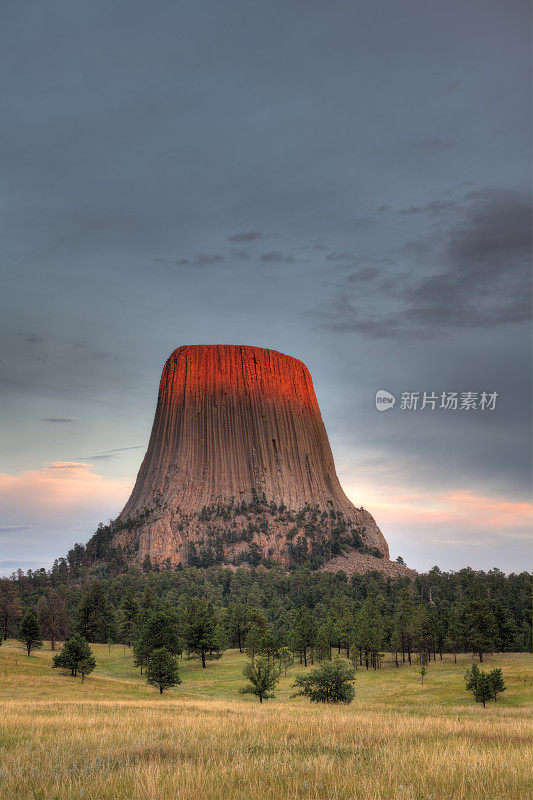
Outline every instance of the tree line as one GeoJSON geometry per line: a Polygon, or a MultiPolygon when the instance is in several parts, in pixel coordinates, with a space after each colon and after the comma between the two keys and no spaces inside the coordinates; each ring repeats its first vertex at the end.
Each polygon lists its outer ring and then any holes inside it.
{"type": "Polygon", "coordinates": [[[0,581],[0,622],[3,638],[16,634],[24,613],[32,610],[44,637],[54,646],[77,633],[89,642],[116,642],[135,649],[135,657],[141,669],[147,663],[142,641],[149,642],[149,631],[141,636],[151,615],[162,614],[173,620],[174,632],[182,651],[200,656],[202,663],[219,656],[227,645],[271,661],[285,648],[304,665],[331,659],[335,653],[346,655],[355,666],[377,670],[386,664],[397,667],[424,659],[442,658],[443,653],[473,653],[481,662],[486,652],[528,651],[531,647],[531,576],[526,573],[506,576],[497,569],[485,573],[468,569],[446,574],[436,567],[411,581],[406,578],[393,579],[376,572],[348,577],[342,573],[318,573],[307,569],[288,574],[279,569],[188,568],[147,573],[136,569],[110,578],[105,571],[77,574],[58,562],[49,570],[19,572],[0,581]]]}

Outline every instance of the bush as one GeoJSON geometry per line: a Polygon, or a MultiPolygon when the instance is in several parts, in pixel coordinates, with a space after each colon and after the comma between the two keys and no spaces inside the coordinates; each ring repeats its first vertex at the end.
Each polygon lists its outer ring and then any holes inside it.
{"type": "Polygon", "coordinates": [[[355,695],[355,690],[353,685],[355,673],[353,669],[338,657],[329,662],[325,662],[307,674],[297,677],[292,688],[300,688],[292,697],[301,696],[306,696],[313,702],[336,703],[350,703],[355,695]]]}

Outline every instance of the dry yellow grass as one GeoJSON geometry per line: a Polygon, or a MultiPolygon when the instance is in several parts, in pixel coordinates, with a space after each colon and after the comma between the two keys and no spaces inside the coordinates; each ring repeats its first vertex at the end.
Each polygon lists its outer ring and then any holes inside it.
{"type": "MultiPolygon", "coordinates": [[[[509,688],[506,698],[484,709],[470,701],[461,682],[466,659],[456,667],[449,661],[431,667],[423,691],[416,670],[384,670],[379,673],[358,673],[356,701],[348,707],[319,707],[289,697],[290,678],[281,686],[280,699],[263,705],[234,695],[244,658],[232,652],[199,675],[206,682],[205,696],[194,696],[193,674],[196,664],[182,666],[183,687],[160,697],[156,691],[125,678],[117,680],[101,671],[83,684],[48,670],[50,653],[43,652],[27,660],[16,647],[0,647],[0,740],[1,756],[0,795],[3,800],[120,800],[124,799],[197,800],[204,798],[224,800],[327,800],[517,800],[529,796],[531,725],[527,696],[530,692],[531,660],[527,655],[501,656],[490,661],[502,665],[509,688]]],[[[131,656],[116,648],[112,659],[129,667],[131,656]]],[[[107,648],[100,647],[96,656],[105,663],[107,648]]]]}

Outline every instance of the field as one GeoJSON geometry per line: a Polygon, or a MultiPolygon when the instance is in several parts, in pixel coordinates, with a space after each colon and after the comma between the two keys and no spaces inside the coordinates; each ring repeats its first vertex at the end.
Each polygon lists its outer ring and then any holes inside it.
{"type": "Polygon", "coordinates": [[[457,666],[450,655],[430,666],[422,687],[417,667],[356,672],[356,700],[348,707],[315,706],[302,698],[290,699],[291,683],[301,668],[295,666],[281,682],[275,699],[261,705],[252,697],[238,695],[245,657],[232,650],[203,670],[195,659],[180,661],[181,686],[162,694],[147,685],[133,666],[131,653],[120,646],[93,645],[98,668],[84,683],[50,669],[51,653],[47,646],[28,658],[19,643],[10,641],[0,646],[0,797],[4,800],[146,800],[230,800],[444,800],[518,800],[530,796],[532,726],[531,722],[533,658],[526,654],[506,654],[486,658],[486,667],[501,666],[508,690],[484,709],[464,691],[463,673],[471,658],[459,655],[457,666]]]}

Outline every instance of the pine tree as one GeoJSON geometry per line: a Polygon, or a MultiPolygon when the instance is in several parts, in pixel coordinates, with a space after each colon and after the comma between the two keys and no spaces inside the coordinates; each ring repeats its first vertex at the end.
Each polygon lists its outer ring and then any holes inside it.
{"type": "Polygon", "coordinates": [[[184,637],[189,652],[195,653],[201,657],[202,667],[206,668],[206,658],[208,654],[219,658],[224,648],[221,629],[217,622],[217,618],[213,604],[204,598],[200,598],[191,601],[187,609],[184,637]]]}
{"type": "Polygon", "coordinates": [[[114,614],[105,596],[102,585],[99,581],[94,581],[88,588],[82,597],[75,614],[75,630],[89,642],[105,642],[110,638],[114,639],[115,627],[114,614]]]}
{"type": "Polygon", "coordinates": [[[457,653],[460,649],[464,640],[464,633],[462,623],[462,611],[459,603],[455,603],[451,606],[448,618],[448,624],[446,641],[449,648],[454,653],[454,663],[457,663],[457,653]]]}
{"type": "Polygon", "coordinates": [[[158,687],[161,695],[165,689],[181,684],[176,659],[165,647],[154,649],[151,653],[148,661],[146,673],[148,683],[158,687]]]}
{"type": "Polygon", "coordinates": [[[482,702],[484,709],[486,706],[486,702],[493,698],[493,692],[490,677],[485,671],[481,671],[478,678],[474,691],[474,695],[476,702],[482,702]]]}
{"type": "Polygon", "coordinates": [[[0,613],[1,635],[5,641],[16,629],[16,622],[20,617],[21,611],[20,602],[17,590],[12,581],[7,578],[0,578],[0,613]]]}
{"type": "Polygon", "coordinates": [[[413,624],[414,635],[420,658],[424,655],[426,665],[431,652],[434,640],[435,625],[427,606],[419,606],[416,610],[414,615],[413,624]]]}
{"type": "Polygon", "coordinates": [[[475,701],[482,702],[485,708],[486,702],[492,699],[496,700],[498,693],[506,690],[506,688],[501,671],[498,667],[489,673],[479,669],[476,663],[473,663],[471,668],[465,673],[466,689],[473,692],[475,701]]]}
{"type": "Polygon", "coordinates": [[[286,647],[282,647],[279,651],[278,657],[280,665],[284,672],[284,676],[286,677],[288,669],[294,664],[294,660],[290,649],[286,647]]]}
{"type": "Polygon", "coordinates": [[[250,686],[243,687],[238,691],[242,694],[252,694],[259,698],[260,704],[265,699],[271,699],[274,695],[273,690],[280,677],[280,671],[274,664],[261,657],[247,664],[243,670],[243,675],[250,681],[250,686]]]}
{"type": "Polygon", "coordinates": [[[480,663],[483,661],[483,654],[493,650],[495,644],[496,630],[496,620],[485,597],[479,596],[470,600],[463,606],[462,623],[465,637],[472,651],[478,654],[480,663]]]}
{"type": "Polygon", "coordinates": [[[268,625],[263,636],[259,652],[269,660],[271,658],[273,662],[279,655],[279,652],[282,645],[281,638],[281,633],[278,627],[275,627],[271,625],[268,625]]]}
{"type": "Polygon", "coordinates": [[[78,666],[78,670],[82,677],[82,684],[84,681],[85,677],[93,671],[96,666],[96,661],[92,655],[85,658],[80,661],[78,666]]]}
{"type": "Polygon", "coordinates": [[[424,676],[426,675],[427,671],[426,667],[428,660],[427,654],[424,650],[421,654],[420,658],[420,662],[421,666],[419,670],[420,675],[421,673],[422,683],[422,687],[424,683],[424,676]]]}
{"type": "Polygon", "coordinates": [[[248,614],[246,608],[242,603],[234,602],[230,603],[225,616],[225,624],[230,642],[238,647],[240,653],[243,649],[248,625],[248,614]]]}
{"type": "Polygon", "coordinates": [[[34,611],[30,609],[24,616],[20,625],[18,633],[18,637],[26,646],[28,658],[29,657],[32,649],[38,649],[42,647],[43,643],[41,640],[41,630],[36,616],[34,611]]]}
{"type": "Polygon", "coordinates": [[[130,647],[134,637],[136,629],[139,612],[138,605],[130,588],[127,592],[121,605],[119,615],[119,636],[121,641],[130,647]]]}
{"type": "Polygon", "coordinates": [[[139,606],[138,621],[138,627],[142,628],[145,623],[150,616],[156,609],[156,604],[154,598],[152,587],[150,583],[146,583],[144,591],[139,606]]]}
{"type": "Polygon", "coordinates": [[[78,634],[76,634],[65,642],[60,652],[53,657],[52,668],[60,668],[66,671],[70,671],[71,675],[75,677],[78,671],[84,670],[82,677],[92,671],[96,665],[92,651],[86,639],[78,634]]]}
{"type": "Polygon", "coordinates": [[[399,636],[401,644],[402,662],[405,662],[405,654],[407,653],[409,665],[411,662],[411,656],[413,644],[413,616],[414,608],[412,598],[408,589],[406,588],[402,590],[398,599],[398,610],[395,614],[394,619],[395,628],[399,636]]]}
{"type": "Polygon", "coordinates": [[[253,661],[256,655],[262,652],[263,642],[268,626],[268,622],[266,617],[263,612],[253,608],[248,615],[248,624],[246,632],[245,645],[245,652],[253,661]]]}
{"type": "Polygon", "coordinates": [[[346,657],[349,658],[350,650],[355,638],[355,622],[353,614],[346,610],[345,612],[339,620],[336,626],[336,633],[338,638],[339,646],[346,648],[346,657]]]}
{"type": "Polygon", "coordinates": [[[170,614],[160,611],[152,613],[145,623],[133,645],[134,659],[134,665],[141,667],[141,675],[143,667],[148,661],[151,654],[154,650],[163,648],[167,650],[171,655],[175,655],[180,652],[181,644],[176,620],[170,614]]]}
{"type": "Polygon", "coordinates": [[[316,639],[317,631],[316,623],[311,613],[307,607],[302,607],[296,612],[293,623],[291,639],[294,651],[298,653],[305,666],[307,666],[307,656],[309,649],[313,647],[316,639]]]}
{"type": "Polygon", "coordinates": [[[476,684],[479,678],[480,672],[479,668],[476,663],[473,663],[471,668],[466,671],[465,675],[466,687],[467,691],[475,691],[476,684]]]}
{"type": "Polygon", "coordinates": [[[490,677],[493,698],[496,702],[498,694],[506,690],[506,686],[503,679],[501,668],[494,668],[489,674],[489,679],[490,677]]]}
{"type": "Polygon", "coordinates": [[[38,618],[43,634],[50,642],[51,650],[54,652],[57,640],[63,638],[67,629],[66,606],[65,600],[56,588],[50,588],[45,595],[40,596],[37,606],[37,612],[38,618]]]}
{"type": "Polygon", "coordinates": [[[323,624],[318,627],[315,643],[315,652],[318,661],[331,660],[331,646],[330,633],[326,624],[323,624]]]}
{"type": "Polygon", "coordinates": [[[383,622],[375,603],[371,598],[367,598],[356,617],[356,636],[357,646],[360,652],[365,654],[365,665],[367,669],[371,666],[375,669],[379,666],[380,658],[380,652],[383,641],[383,622]]]}

